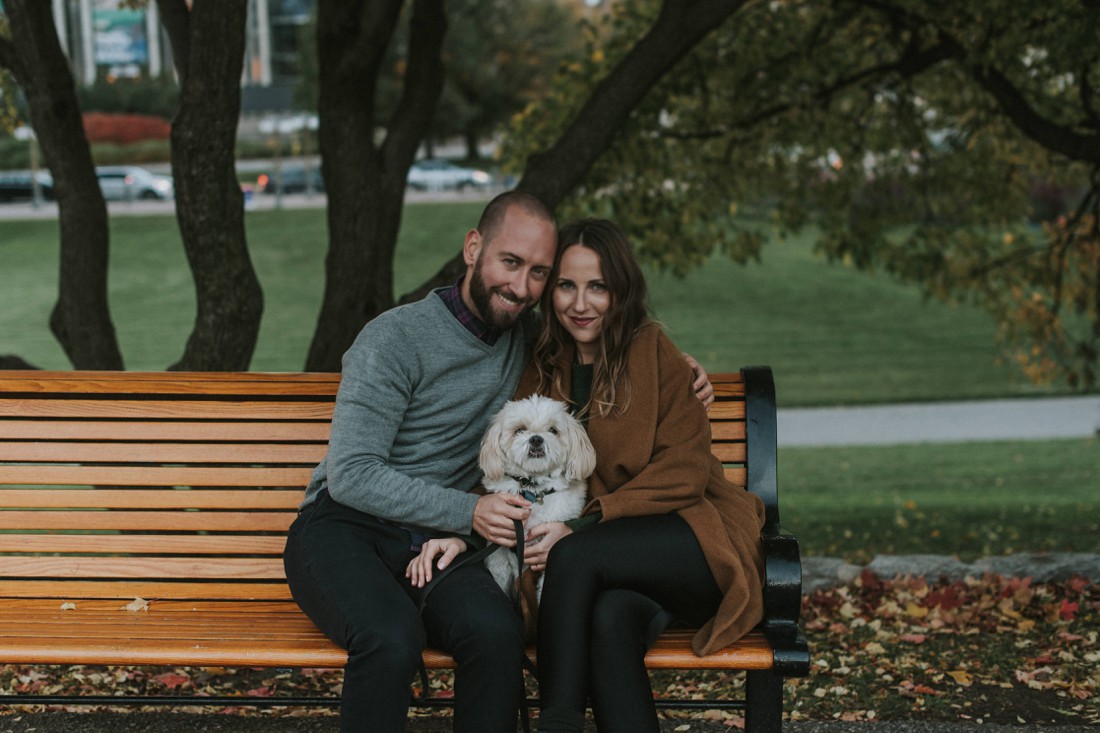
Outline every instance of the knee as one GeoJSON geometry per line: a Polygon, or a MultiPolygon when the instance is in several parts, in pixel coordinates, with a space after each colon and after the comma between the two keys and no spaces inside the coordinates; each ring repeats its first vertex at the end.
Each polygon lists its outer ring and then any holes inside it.
{"type": "Polygon", "coordinates": [[[498,658],[502,660],[517,660],[525,650],[525,635],[523,622],[518,613],[510,608],[486,609],[485,615],[468,617],[452,629],[456,640],[456,657],[461,656],[467,657],[476,654],[478,658],[498,658]]]}
{"type": "Polygon", "coordinates": [[[605,591],[598,596],[593,608],[591,619],[591,636],[594,652],[600,649],[608,650],[627,649],[643,655],[647,649],[670,621],[671,615],[656,602],[640,593],[623,589],[605,591]]]}
{"type": "Polygon", "coordinates": [[[386,622],[363,626],[349,631],[346,637],[346,647],[349,657],[349,663],[357,663],[368,664],[377,669],[384,670],[395,675],[413,675],[419,667],[422,653],[426,643],[425,632],[417,617],[412,619],[391,619],[386,622]]]}
{"type": "Polygon", "coordinates": [[[567,536],[555,544],[548,553],[546,574],[566,574],[571,578],[593,566],[594,562],[600,555],[592,550],[582,533],[567,536]]]}

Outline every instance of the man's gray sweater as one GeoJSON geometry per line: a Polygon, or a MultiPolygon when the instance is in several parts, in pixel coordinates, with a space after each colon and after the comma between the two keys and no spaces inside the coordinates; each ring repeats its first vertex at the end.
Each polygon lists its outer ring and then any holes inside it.
{"type": "Polygon", "coordinates": [[[478,339],[451,313],[435,291],[423,300],[390,310],[368,323],[343,358],[341,383],[336,400],[328,451],[313,473],[302,504],[311,503],[323,488],[341,504],[407,526],[469,535],[477,495],[466,493],[481,480],[477,462],[481,438],[490,420],[514,392],[527,360],[528,319],[524,318],[491,346],[478,339]]]}

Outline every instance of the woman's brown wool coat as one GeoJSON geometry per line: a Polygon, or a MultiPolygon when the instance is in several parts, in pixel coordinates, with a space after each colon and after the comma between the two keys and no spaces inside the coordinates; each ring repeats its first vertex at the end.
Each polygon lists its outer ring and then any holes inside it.
{"type": "MultiPolygon", "coordinates": [[[[589,418],[588,432],[597,453],[597,469],[589,481],[589,503],[584,512],[602,511],[604,522],[623,517],[677,512],[684,518],[698,539],[713,575],[725,595],[717,613],[693,638],[695,654],[707,655],[739,639],[761,621],[763,610],[762,592],[763,562],[759,538],[765,515],[762,500],[742,487],[728,482],[720,461],[710,453],[711,434],[706,412],[691,388],[692,373],[680,352],[656,324],[647,324],[638,332],[629,350],[630,404],[625,413],[601,417],[594,413],[589,418]]],[[[548,387],[539,390],[537,369],[529,365],[517,390],[517,398],[539,391],[568,402],[567,396],[548,387]]],[[[557,365],[567,390],[570,383],[573,352],[570,348],[557,365]]]]}

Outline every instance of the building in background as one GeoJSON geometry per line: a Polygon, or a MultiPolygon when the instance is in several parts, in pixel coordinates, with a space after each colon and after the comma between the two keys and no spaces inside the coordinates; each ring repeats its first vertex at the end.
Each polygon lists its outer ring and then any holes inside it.
{"type": "MultiPolygon", "coordinates": [[[[117,0],[50,0],[59,39],[71,62],[75,80],[85,85],[92,85],[99,78],[110,80],[173,73],[170,45],[159,21],[156,3],[151,1],[141,8],[132,8],[117,0]]],[[[246,112],[285,111],[292,109],[292,91],[298,75],[298,57],[301,34],[312,18],[315,0],[249,0],[246,52],[242,77],[242,109],[246,112]]]]}

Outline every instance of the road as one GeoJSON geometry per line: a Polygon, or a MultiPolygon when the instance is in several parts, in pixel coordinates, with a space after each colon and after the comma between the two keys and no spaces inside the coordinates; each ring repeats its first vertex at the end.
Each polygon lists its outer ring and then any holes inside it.
{"type": "MultiPolygon", "coordinates": [[[[323,208],[328,201],[323,193],[313,194],[290,194],[279,196],[272,194],[258,194],[246,195],[246,210],[271,210],[279,207],[288,209],[323,208]]],[[[490,188],[485,190],[451,191],[419,191],[407,190],[405,203],[434,202],[483,202],[503,189],[490,188]]],[[[136,200],[132,201],[108,201],[108,209],[111,216],[145,215],[175,215],[175,201],[136,200]]],[[[57,202],[45,202],[36,207],[29,201],[0,203],[0,220],[33,219],[56,219],[58,215],[57,202]]]]}
{"type": "Polygon", "coordinates": [[[778,409],[778,443],[782,446],[879,445],[930,442],[986,441],[1090,437],[1100,435],[1100,395],[1074,397],[1042,398],[827,408],[778,409]]]}

